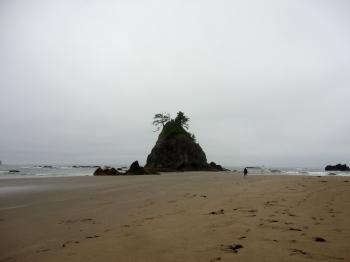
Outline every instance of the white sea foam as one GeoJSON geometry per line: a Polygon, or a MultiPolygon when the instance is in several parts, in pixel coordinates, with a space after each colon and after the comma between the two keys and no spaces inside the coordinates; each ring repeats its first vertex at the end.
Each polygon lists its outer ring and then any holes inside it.
{"type": "MultiPolygon", "coordinates": [[[[95,168],[78,167],[64,166],[56,166],[56,168],[45,168],[37,166],[10,166],[2,165],[0,168],[0,179],[23,178],[28,178],[35,177],[39,178],[46,177],[60,177],[83,176],[92,176],[95,168]],[[16,170],[21,171],[16,173],[10,173],[9,170],[16,170]]],[[[343,172],[335,171],[329,172],[321,170],[314,169],[300,168],[290,168],[261,167],[257,166],[248,168],[248,175],[286,175],[309,176],[328,176],[331,174],[335,174],[335,176],[350,176],[350,172],[343,172]]],[[[244,167],[228,167],[233,170],[243,171],[244,167]]],[[[117,168],[120,166],[115,166],[113,167],[117,168]]]]}
{"type": "MultiPolygon", "coordinates": [[[[248,171],[248,175],[285,175],[306,176],[350,176],[350,172],[336,171],[326,171],[318,169],[298,168],[292,168],[268,167],[268,168],[264,166],[256,166],[252,167],[247,167],[248,171]]],[[[245,167],[230,167],[231,170],[237,170],[242,172],[244,168],[245,167]]]]}

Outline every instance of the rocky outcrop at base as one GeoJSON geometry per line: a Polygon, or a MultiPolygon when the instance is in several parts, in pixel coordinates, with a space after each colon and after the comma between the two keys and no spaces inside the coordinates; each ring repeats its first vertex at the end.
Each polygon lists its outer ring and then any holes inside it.
{"type": "Polygon", "coordinates": [[[127,170],[126,174],[129,175],[143,175],[160,174],[154,170],[150,168],[145,168],[139,165],[138,161],[134,161],[131,165],[129,169],[127,170]]]}
{"type": "Polygon", "coordinates": [[[325,167],[325,171],[350,171],[350,168],[345,164],[340,164],[340,163],[336,165],[328,165],[325,167]]]}
{"type": "Polygon", "coordinates": [[[119,172],[114,168],[104,168],[104,169],[100,167],[98,167],[95,171],[93,175],[96,176],[114,176],[121,175],[123,174],[119,172]]]}
{"type": "Polygon", "coordinates": [[[143,167],[140,166],[138,161],[134,161],[131,165],[128,171],[126,172],[134,173],[138,172],[142,172],[144,170],[143,167]]]}
{"type": "Polygon", "coordinates": [[[129,169],[125,172],[119,172],[122,171],[122,168],[115,169],[115,168],[106,167],[104,168],[98,167],[95,171],[93,175],[96,176],[113,176],[132,175],[144,175],[159,174],[154,170],[142,167],[139,165],[138,161],[134,161],[131,165],[129,169]]]}
{"type": "Polygon", "coordinates": [[[214,162],[210,162],[212,163],[209,163],[210,168],[214,170],[215,171],[229,171],[228,169],[224,168],[220,165],[219,165],[214,162]]]}

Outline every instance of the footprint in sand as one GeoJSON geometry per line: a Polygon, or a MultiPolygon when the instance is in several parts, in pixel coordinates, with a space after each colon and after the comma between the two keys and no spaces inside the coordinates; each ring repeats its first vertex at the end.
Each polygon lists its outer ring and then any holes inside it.
{"type": "Polygon", "coordinates": [[[269,223],[276,223],[280,221],[273,219],[267,219],[264,221],[267,221],[269,223]]]}
{"type": "Polygon", "coordinates": [[[233,211],[239,211],[247,214],[246,217],[254,217],[258,216],[255,214],[259,211],[256,209],[248,209],[241,207],[243,208],[234,208],[233,211]]]}
{"type": "Polygon", "coordinates": [[[303,230],[298,228],[291,228],[293,227],[289,228],[288,230],[293,231],[299,231],[299,232],[303,230]]]}
{"type": "Polygon", "coordinates": [[[73,243],[73,241],[66,241],[60,246],[63,248],[65,248],[68,244],[73,243]]]}
{"type": "Polygon", "coordinates": [[[324,238],[320,237],[316,237],[313,239],[317,242],[326,242],[326,240],[324,238]]]}
{"type": "Polygon", "coordinates": [[[86,239],[92,239],[100,237],[99,235],[95,235],[91,236],[87,236],[86,239]]]}
{"type": "Polygon", "coordinates": [[[258,210],[256,209],[251,209],[246,211],[247,213],[254,214],[254,216],[256,212],[257,214],[258,210]]]}
{"type": "Polygon", "coordinates": [[[302,256],[308,258],[312,258],[312,257],[308,252],[298,249],[290,249],[291,251],[290,255],[293,256],[293,255],[297,255],[302,256]]]}
{"type": "Polygon", "coordinates": [[[84,218],[82,219],[72,219],[62,220],[57,224],[67,224],[84,223],[89,223],[96,224],[96,221],[94,219],[90,218],[84,218]]]}
{"type": "Polygon", "coordinates": [[[197,196],[197,194],[186,193],[184,196],[186,198],[193,198],[197,196]]]}
{"type": "Polygon", "coordinates": [[[208,214],[211,215],[220,215],[224,214],[224,209],[219,209],[221,210],[209,212],[208,214]]]}
{"type": "Polygon", "coordinates": [[[250,214],[246,215],[246,217],[256,217],[258,215],[254,214],[250,214]]]}
{"type": "Polygon", "coordinates": [[[279,202],[277,201],[271,200],[273,201],[266,201],[264,204],[264,206],[268,207],[275,206],[277,206],[275,205],[279,202]]]}
{"type": "Polygon", "coordinates": [[[228,252],[237,253],[238,253],[238,250],[243,248],[244,247],[240,244],[231,244],[233,245],[223,246],[222,244],[223,249],[228,252]]]}
{"type": "Polygon", "coordinates": [[[38,253],[47,252],[51,250],[47,248],[48,249],[40,249],[35,252],[38,253]]]}

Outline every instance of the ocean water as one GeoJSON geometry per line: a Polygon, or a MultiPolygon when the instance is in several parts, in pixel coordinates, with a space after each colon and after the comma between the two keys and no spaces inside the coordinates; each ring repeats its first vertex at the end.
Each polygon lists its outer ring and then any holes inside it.
{"type": "MultiPolygon", "coordinates": [[[[97,167],[89,166],[64,166],[60,165],[46,166],[22,165],[0,165],[0,179],[22,178],[45,177],[59,177],[82,176],[92,176],[97,167]],[[16,170],[20,172],[10,172],[10,170],[16,170]]],[[[248,174],[255,175],[290,175],[313,176],[350,176],[350,172],[346,172],[332,171],[328,172],[321,169],[297,168],[282,168],[266,167],[262,166],[260,167],[256,167],[248,168],[248,174]]],[[[244,167],[231,167],[227,167],[227,168],[241,172],[243,171],[244,167]]],[[[127,168],[124,166],[110,166],[116,168],[123,168],[124,171],[127,168]]]]}
{"type": "MultiPolygon", "coordinates": [[[[82,176],[92,176],[97,167],[89,166],[70,166],[54,165],[50,166],[28,165],[0,165],[0,179],[19,178],[47,177],[59,177],[82,176]],[[12,172],[14,171],[20,171],[18,172],[12,172]]],[[[118,167],[112,166],[119,169],[118,165],[118,167]]]]}
{"type": "MultiPolygon", "coordinates": [[[[248,167],[248,176],[249,174],[260,175],[290,175],[311,176],[350,176],[350,172],[336,171],[325,171],[324,169],[310,168],[287,168],[283,167],[279,168],[273,167],[257,166],[259,167],[248,167]]],[[[245,168],[244,167],[240,167],[236,168],[232,167],[229,169],[234,170],[241,171],[245,168]]]]}

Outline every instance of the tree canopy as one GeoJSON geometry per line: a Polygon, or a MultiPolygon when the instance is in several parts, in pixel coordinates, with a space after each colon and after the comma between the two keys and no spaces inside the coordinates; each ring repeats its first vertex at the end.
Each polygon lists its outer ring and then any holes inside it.
{"type": "Polygon", "coordinates": [[[153,120],[153,125],[157,127],[157,131],[159,131],[162,126],[163,128],[165,124],[171,120],[170,115],[169,113],[158,113],[157,115],[156,113],[153,119],[154,121],[153,120]]]}
{"type": "Polygon", "coordinates": [[[169,122],[173,122],[179,126],[186,129],[190,128],[188,123],[190,119],[181,111],[179,111],[175,119],[172,119],[169,113],[156,113],[153,119],[153,125],[157,127],[157,130],[155,131],[158,131],[165,126],[165,124],[169,122]]]}
{"type": "Polygon", "coordinates": [[[182,111],[180,111],[177,113],[177,117],[175,118],[175,122],[182,126],[182,127],[187,129],[189,128],[189,124],[188,123],[190,119],[186,116],[185,115],[182,111]]]}
{"type": "Polygon", "coordinates": [[[195,135],[188,132],[189,125],[188,123],[190,119],[190,118],[185,115],[182,111],[179,111],[175,119],[171,118],[169,113],[161,113],[155,114],[154,118],[153,125],[157,127],[157,131],[158,131],[162,128],[159,138],[164,139],[174,136],[184,136],[189,138],[194,141],[196,141],[196,139],[195,135]]]}

